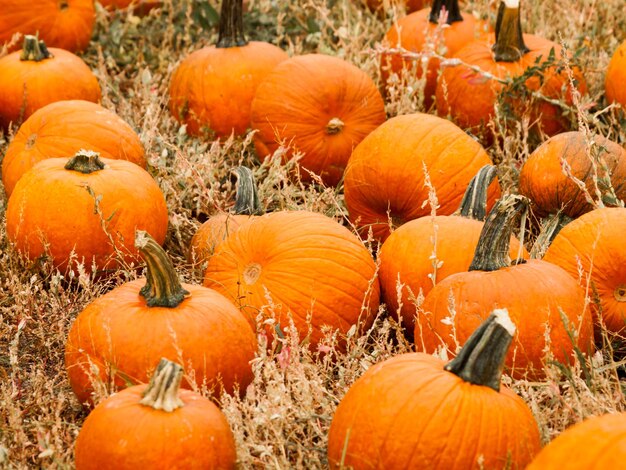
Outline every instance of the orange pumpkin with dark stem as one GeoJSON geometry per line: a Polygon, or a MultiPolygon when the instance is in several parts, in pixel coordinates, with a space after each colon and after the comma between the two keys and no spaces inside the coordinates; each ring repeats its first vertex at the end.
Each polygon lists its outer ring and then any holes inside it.
{"type": "Polygon", "coordinates": [[[0,127],[8,128],[9,123],[20,124],[37,110],[52,102],[75,99],[97,102],[101,99],[101,92],[97,79],[86,64],[77,56],[65,50],[54,48],[47,49],[44,43],[33,36],[25,36],[22,51],[14,52],[0,59],[0,127]]]}
{"type": "Polygon", "coordinates": [[[39,162],[20,179],[14,189],[8,202],[6,215],[7,235],[19,252],[33,260],[45,254],[49,254],[55,267],[61,271],[74,270],[74,264],[82,262],[86,271],[101,274],[138,260],[138,253],[132,243],[136,229],[146,230],[160,243],[164,243],[168,222],[168,214],[165,199],[158,185],[146,171],[133,163],[121,160],[100,159],[97,153],[82,150],[71,159],[63,158],[51,158],[39,162]]]}
{"type": "MultiPolygon", "coordinates": [[[[0,47],[9,42],[16,33],[24,35],[36,35],[50,46],[70,51],[80,51],[86,49],[90,41],[95,21],[94,0],[2,0],[2,8],[0,8],[0,47]]],[[[9,50],[15,50],[19,47],[13,47],[9,50]]]]}
{"type": "Polygon", "coordinates": [[[89,414],[80,431],[75,445],[75,464],[77,470],[104,470],[167,469],[234,469],[236,465],[236,450],[234,437],[226,418],[216,405],[198,393],[189,390],[179,389],[183,372],[182,366],[162,358],[148,385],[136,385],[113,395],[102,402],[89,414]]]}
{"type": "Polygon", "coordinates": [[[8,147],[2,162],[2,178],[7,196],[11,194],[15,185],[22,175],[40,161],[49,158],[65,157],[76,153],[81,149],[88,148],[98,152],[103,158],[129,160],[145,169],[146,159],[142,143],[132,128],[116,114],[92,102],[80,100],[67,100],[49,104],[36,111],[23,123],[8,147]]]}
{"type": "Polygon", "coordinates": [[[219,36],[216,46],[203,48],[193,53],[183,60],[172,76],[169,93],[169,108],[176,119],[187,126],[187,132],[191,135],[200,135],[209,130],[219,137],[227,137],[233,132],[237,135],[243,135],[250,126],[250,107],[257,88],[275,66],[289,57],[281,48],[265,42],[248,42],[244,36],[242,13],[242,0],[223,0],[219,28],[219,36]]]}
{"type": "Polygon", "coordinates": [[[615,51],[609,63],[605,79],[606,98],[609,103],[613,103],[615,102],[621,104],[623,108],[626,108],[626,88],[623,86],[626,81],[626,40],[615,51]]]}
{"type": "MultiPolygon", "coordinates": [[[[428,204],[429,190],[425,183],[428,176],[438,198],[437,215],[450,215],[458,208],[467,185],[480,168],[492,162],[480,144],[451,122],[428,114],[418,113],[398,116],[388,120],[363,140],[354,151],[347,166],[344,183],[345,199],[351,221],[365,234],[371,229],[375,238],[383,241],[389,236],[391,227],[396,228],[410,220],[425,216],[432,212],[428,204]]],[[[487,195],[489,208],[500,194],[498,182],[494,182],[490,187],[487,195]]]]}
{"type": "MultiPolygon", "coordinates": [[[[300,167],[320,176],[325,184],[333,186],[340,182],[352,150],[371,132],[384,122],[386,117],[383,100],[375,84],[367,74],[353,65],[339,58],[321,54],[310,54],[291,58],[278,66],[259,87],[252,103],[252,127],[258,131],[255,135],[255,147],[260,157],[268,158],[282,145],[289,149],[282,158],[286,161],[296,153],[304,154],[298,162],[300,167]]],[[[302,180],[309,181],[313,180],[307,171],[301,171],[302,180]]]]}
{"type": "Polygon", "coordinates": [[[575,347],[584,353],[593,353],[593,336],[591,314],[586,306],[584,293],[578,282],[563,269],[551,263],[535,259],[512,266],[508,257],[513,218],[529,203],[523,196],[509,195],[501,198],[490,213],[482,231],[469,272],[453,274],[434,286],[423,302],[422,311],[418,316],[414,333],[416,348],[432,353],[442,346],[454,354],[458,343],[463,343],[493,308],[506,308],[518,328],[514,345],[507,358],[507,366],[515,378],[527,377],[531,380],[545,377],[544,358],[548,349],[555,361],[565,364],[571,362],[575,347]]]}
{"type": "Polygon", "coordinates": [[[257,347],[256,336],[239,310],[227,299],[216,291],[197,285],[181,284],[171,262],[159,244],[143,232],[137,232],[136,244],[147,264],[146,278],[129,282],[118,287],[89,304],[78,316],[71,327],[65,349],[65,362],[71,386],[81,403],[91,403],[93,391],[99,387],[111,385],[118,389],[146,381],[155,362],[162,356],[173,357],[185,364],[190,372],[185,382],[207,387],[212,390],[214,397],[218,398],[221,392],[233,393],[237,388],[242,395],[253,377],[250,362],[254,357],[257,347]]]}
{"type": "Polygon", "coordinates": [[[401,354],[371,367],[351,387],[338,406],[330,427],[328,442],[328,457],[331,469],[349,468],[398,470],[439,468],[449,470],[482,469],[523,469],[539,451],[541,446],[538,426],[529,408],[519,396],[500,384],[505,357],[516,328],[508,317],[506,310],[496,310],[472,335],[454,360],[446,364],[441,359],[422,353],[401,354]]]}

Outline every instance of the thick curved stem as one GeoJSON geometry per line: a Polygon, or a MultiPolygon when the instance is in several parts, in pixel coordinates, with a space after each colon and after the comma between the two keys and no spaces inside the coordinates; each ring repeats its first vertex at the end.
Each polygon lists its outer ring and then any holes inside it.
{"type": "Polygon", "coordinates": [[[434,0],[430,11],[429,18],[429,22],[434,24],[438,24],[442,8],[444,8],[447,13],[446,23],[451,24],[454,22],[464,21],[460,11],[458,0],[434,0]]]}
{"type": "Polygon", "coordinates": [[[255,180],[251,170],[246,167],[240,166],[235,169],[235,173],[237,177],[237,184],[236,197],[234,209],[234,213],[238,215],[258,215],[262,213],[262,210],[255,180]]]}
{"type": "Polygon", "coordinates": [[[49,51],[44,41],[39,39],[35,36],[29,35],[25,35],[22,49],[20,57],[20,60],[25,61],[30,61],[39,62],[46,59],[52,58],[53,56],[49,51]]]}
{"type": "Polygon", "coordinates": [[[545,218],[541,222],[541,229],[531,249],[530,254],[530,259],[541,259],[554,239],[566,224],[573,220],[565,214],[562,210],[545,218]]]}
{"type": "Polygon", "coordinates": [[[218,48],[225,48],[245,46],[248,42],[244,34],[243,21],[243,9],[242,0],[223,0],[222,3],[220,15],[218,40],[216,46],[218,48]]]}
{"type": "Polygon", "coordinates": [[[162,410],[166,412],[171,412],[185,405],[179,397],[179,391],[184,369],[178,364],[166,359],[161,359],[146,389],[144,390],[140,404],[151,407],[157,410],[162,410]]]}
{"type": "Polygon", "coordinates": [[[530,51],[524,43],[520,17],[519,0],[503,0],[499,7],[495,30],[495,43],[492,48],[496,62],[516,62],[525,54],[530,51]]]}
{"type": "Polygon", "coordinates": [[[496,166],[488,164],[481,168],[475,176],[470,181],[462,200],[459,208],[455,214],[484,222],[487,211],[487,191],[496,176],[496,166]]]}
{"type": "Polygon", "coordinates": [[[106,167],[105,163],[100,160],[100,156],[97,152],[81,149],[68,161],[64,167],[67,170],[77,171],[84,174],[90,174],[94,172],[102,170],[106,167]]]}

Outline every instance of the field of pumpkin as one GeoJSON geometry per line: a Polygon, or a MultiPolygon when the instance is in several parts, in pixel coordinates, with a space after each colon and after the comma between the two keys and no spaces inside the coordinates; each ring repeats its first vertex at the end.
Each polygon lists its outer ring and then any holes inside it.
{"type": "Polygon", "coordinates": [[[0,468],[119,469],[155,468],[554,469],[626,468],[626,109],[626,5],[620,0],[152,0],[2,0],[0,20],[0,468]]]}

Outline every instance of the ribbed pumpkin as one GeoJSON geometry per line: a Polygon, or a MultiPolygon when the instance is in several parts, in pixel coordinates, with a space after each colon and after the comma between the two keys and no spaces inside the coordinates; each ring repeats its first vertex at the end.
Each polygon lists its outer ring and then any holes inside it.
{"type": "MultiPolygon", "coordinates": [[[[437,215],[450,215],[458,208],[467,185],[480,168],[492,162],[481,145],[449,121],[427,114],[418,113],[398,116],[388,120],[362,141],[353,152],[347,167],[344,181],[345,199],[351,221],[357,224],[365,235],[371,229],[375,237],[383,241],[390,234],[390,226],[397,227],[410,220],[430,214],[432,209],[426,203],[429,197],[429,189],[425,185],[425,171],[436,191],[439,204],[437,215]]],[[[495,182],[488,190],[488,207],[499,196],[499,186],[495,182]]]]}
{"type": "Polygon", "coordinates": [[[616,413],[603,415],[589,418],[567,429],[546,446],[528,466],[526,470],[602,470],[623,468],[626,460],[626,413],[616,413]]]}
{"type": "Polygon", "coordinates": [[[39,162],[19,180],[9,199],[6,216],[8,238],[14,243],[18,251],[33,261],[47,252],[52,259],[53,265],[62,272],[74,268],[73,263],[84,262],[84,269],[90,273],[93,267],[97,273],[101,274],[120,266],[120,257],[124,263],[136,262],[138,258],[137,250],[132,246],[136,229],[146,230],[160,243],[164,243],[168,222],[167,206],[159,186],[145,170],[128,161],[100,159],[98,154],[90,151],[81,151],[71,158],[51,158],[39,162]]]}
{"type": "Polygon", "coordinates": [[[500,383],[504,360],[515,329],[505,310],[496,310],[473,334],[455,359],[447,364],[435,357],[421,353],[402,354],[371,367],[349,390],[337,408],[330,427],[328,449],[330,468],[379,469],[393,470],[438,468],[449,470],[482,469],[523,469],[540,449],[539,429],[530,410],[521,398],[500,383]]]}
{"type": "Polygon", "coordinates": [[[242,0],[223,0],[219,28],[219,37],[216,46],[206,47],[194,52],[182,61],[172,76],[169,93],[169,108],[176,119],[187,126],[187,132],[191,135],[201,135],[207,131],[213,131],[217,137],[227,137],[233,132],[237,135],[243,135],[250,125],[250,107],[257,88],[275,66],[289,57],[281,48],[265,42],[248,42],[244,35],[242,13],[242,0]]]}
{"type": "Polygon", "coordinates": [[[65,50],[54,48],[47,49],[44,43],[33,36],[26,36],[21,51],[14,52],[0,59],[0,126],[5,128],[11,123],[20,124],[37,110],[50,103],[63,100],[79,99],[98,103],[101,97],[101,92],[97,79],[86,64],[77,56],[65,50]]]}
{"type": "Polygon", "coordinates": [[[80,431],[75,446],[75,464],[77,470],[191,469],[235,469],[236,451],[234,437],[225,417],[216,405],[198,393],[189,390],[179,389],[183,372],[182,366],[162,358],[148,385],[136,385],[113,395],[102,402],[89,414],[80,431]]]}
{"type": "MultiPolygon", "coordinates": [[[[72,51],[84,50],[88,45],[91,38],[95,20],[94,0],[2,0],[2,8],[0,8],[0,47],[10,41],[14,34],[31,35],[36,35],[50,46],[72,51]]],[[[17,46],[10,49],[17,50],[17,46]]]]}
{"type": "Polygon", "coordinates": [[[606,182],[610,181],[617,199],[626,199],[626,151],[620,145],[601,136],[592,136],[588,138],[581,132],[573,131],[553,136],[537,148],[523,164],[519,179],[519,192],[532,200],[534,213],[540,217],[559,212],[571,218],[576,218],[594,208],[578,185],[565,173],[564,163],[568,165],[571,175],[584,183],[590,196],[595,199],[599,197],[594,184],[594,177],[598,182],[598,190],[603,193],[604,203],[616,205],[617,201],[606,193],[606,182]],[[594,165],[598,174],[594,175],[594,165]]]}
{"type": "MultiPolygon", "coordinates": [[[[495,39],[473,41],[453,55],[463,64],[444,69],[436,90],[437,113],[442,116],[450,115],[459,126],[465,129],[471,129],[489,141],[493,132],[485,126],[495,113],[494,107],[499,94],[505,89],[500,80],[512,79],[521,76],[528,68],[547,63],[553,50],[555,61],[563,57],[561,46],[544,38],[528,34],[522,34],[519,7],[519,0],[506,0],[501,2],[495,32],[495,39]],[[488,78],[468,67],[476,67],[492,76],[488,78]]],[[[570,125],[563,117],[561,108],[539,98],[534,103],[527,97],[506,102],[516,119],[528,109],[532,121],[539,120],[538,126],[548,135],[553,135],[566,129],[570,125]]],[[[571,89],[566,72],[553,65],[546,68],[540,75],[528,78],[524,84],[527,90],[537,92],[550,99],[563,101],[572,105],[571,89]]],[[[578,90],[582,93],[586,92],[586,85],[580,70],[574,66],[573,71],[578,90]]]]}
{"type": "Polygon", "coordinates": [[[308,342],[315,346],[323,336],[322,329],[325,325],[344,334],[359,321],[366,326],[371,322],[379,304],[379,290],[375,264],[369,252],[355,235],[334,220],[321,214],[305,211],[280,211],[254,218],[242,225],[221,244],[209,260],[203,284],[224,294],[242,308],[252,325],[261,308],[271,303],[271,308],[265,311],[266,317],[273,313],[280,327],[288,327],[290,315],[303,340],[308,334],[307,318],[309,315],[312,328],[308,342]]]}
{"type": "MultiPolygon", "coordinates": [[[[321,54],[310,54],[291,58],[278,66],[259,87],[252,103],[252,127],[259,132],[255,134],[255,147],[260,157],[269,158],[282,144],[290,149],[282,158],[286,161],[297,152],[304,155],[298,162],[300,167],[322,177],[326,185],[337,185],[341,179],[352,150],[371,132],[384,122],[386,117],[383,100],[375,84],[367,74],[353,65],[339,58],[321,54]]],[[[308,171],[300,171],[304,181],[312,181],[308,171]]]]}
{"type": "Polygon", "coordinates": [[[212,388],[216,398],[222,390],[232,394],[237,387],[242,394],[253,377],[250,362],[254,357],[257,347],[256,337],[243,315],[230,301],[216,291],[200,286],[180,283],[175,269],[160,245],[142,231],[137,233],[136,244],[147,264],[146,278],[129,282],[118,287],[92,302],[78,315],[70,330],[65,350],[65,362],[71,386],[81,403],[91,403],[94,389],[111,385],[120,388],[147,381],[151,370],[161,356],[175,357],[190,370],[185,382],[212,388]]]}
{"type": "Polygon", "coordinates": [[[558,234],[548,249],[543,259],[561,267],[578,280],[582,268],[581,284],[586,287],[589,280],[589,295],[597,304],[593,311],[599,332],[599,322],[603,323],[609,331],[623,334],[626,323],[626,253],[623,248],[624,233],[626,233],[626,208],[601,208],[587,213],[566,225],[558,234]]]}
{"type": "Polygon", "coordinates": [[[527,377],[532,380],[544,377],[544,357],[547,349],[552,354],[555,361],[566,364],[570,362],[576,346],[584,353],[592,353],[593,341],[591,314],[585,304],[584,292],[576,280],[560,267],[546,261],[534,260],[511,266],[508,257],[513,218],[527,205],[527,200],[521,196],[509,195],[500,199],[491,211],[483,228],[469,272],[453,274],[434,286],[423,302],[423,310],[417,318],[414,334],[416,347],[430,353],[443,346],[454,353],[458,343],[463,343],[494,308],[507,308],[517,329],[514,345],[507,358],[507,365],[512,371],[513,378],[527,377]]]}
{"type": "Polygon", "coordinates": [[[114,113],[92,102],[80,100],[67,100],[49,104],[36,111],[23,123],[8,147],[2,163],[2,179],[8,197],[21,176],[39,161],[49,158],[64,157],[75,154],[81,149],[88,148],[98,152],[103,158],[127,160],[145,168],[146,162],[143,146],[138,136],[126,122],[114,113]]]}
{"type": "Polygon", "coordinates": [[[626,109],[626,91],[624,84],[626,81],[626,40],[615,51],[609,63],[605,79],[605,90],[607,101],[620,103],[626,109]]]}

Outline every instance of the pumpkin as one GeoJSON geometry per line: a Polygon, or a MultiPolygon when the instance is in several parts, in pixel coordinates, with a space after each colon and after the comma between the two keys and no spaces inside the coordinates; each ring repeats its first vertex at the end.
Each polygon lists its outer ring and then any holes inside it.
{"type": "Polygon", "coordinates": [[[502,468],[523,469],[540,449],[539,429],[530,410],[521,398],[500,383],[504,360],[516,328],[508,317],[506,310],[495,310],[471,336],[457,357],[447,364],[440,359],[423,353],[401,354],[371,367],[354,383],[337,408],[330,427],[328,442],[328,456],[330,468],[379,469],[393,470],[426,468],[459,469],[502,468]]]}
{"type": "Polygon", "coordinates": [[[618,103],[622,105],[622,107],[626,108],[626,91],[623,85],[626,80],[626,40],[615,51],[609,63],[605,79],[605,90],[606,98],[609,103],[618,103]]]}
{"type": "Polygon", "coordinates": [[[50,103],[63,100],[78,99],[97,102],[101,99],[101,91],[97,80],[89,68],[78,56],[62,49],[53,48],[47,49],[44,43],[33,36],[26,36],[22,50],[0,58],[0,127],[7,128],[10,123],[19,124],[37,110],[50,103]]]}
{"type": "Polygon", "coordinates": [[[522,196],[510,195],[501,198],[491,211],[482,230],[469,271],[451,275],[435,285],[423,301],[422,310],[416,320],[414,335],[416,346],[426,352],[432,352],[443,346],[454,353],[458,343],[463,343],[494,308],[506,308],[517,327],[515,343],[507,358],[507,364],[514,378],[540,379],[545,376],[544,359],[548,350],[552,359],[563,364],[569,363],[576,347],[584,353],[592,353],[593,341],[591,314],[586,307],[584,292],[573,277],[557,265],[540,260],[530,260],[521,264],[511,265],[508,257],[513,218],[528,206],[528,200],[522,196]]]}
{"type": "MultiPolygon", "coordinates": [[[[437,215],[450,215],[456,210],[462,199],[465,189],[472,178],[484,165],[491,163],[489,157],[479,143],[470,137],[454,124],[438,117],[421,113],[393,117],[375,130],[358,145],[350,158],[344,178],[345,200],[351,221],[366,235],[371,228],[374,237],[383,241],[390,233],[390,228],[396,228],[409,221],[430,214],[431,210],[426,203],[429,198],[429,189],[425,184],[428,177],[435,190],[438,200],[437,215]]],[[[495,182],[490,188],[487,195],[489,208],[499,194],[499,187],[495,182]]]]}
{"type": "Polygon", "coordinates": [[[545,253],[544,260],[562,267],[576,279],[582,274],[581,284],[590,289],[589,294],[597,303],[592,310],[598,334],[603,324],[610,332],[623,333],[626,323],[626,254],[622,248],[623,238],[626,228],[626,208],[600,208],[587,213],[566,225],[557,235],[545,253]]]}
{"type": "Polygon", "coordinates": [[[162,358],[153,374],[148,385],[136,385],[111,396],[99,404],[88,416],[79,432],[75,447],[75,464],[77,470],[126,470],[142,468],[217,469],[235,469],[236,453],[234,436],[224,415],[215,404],[198,393],[180,388],[183,369],[180,365],[162,358]]]}
{"type": "Polygon", "coordinates": [[[217,399],[222,391],[233,393],[237,388],[241,394],[253,378],[250,362],[254,357],[257,347],[256,336],[239,310],[227,299],[216,291],[197,285],[181,284],[173,265],[160,245],[143,231],[138,231],[136,245],[147,264],[146,278],[125,283],[92,302],[77,317],[70,330],[65,349],[65,364],[72,388],[81,403],[92,403],[94,391],[103,386],[111,385],[115,388],[122,388],[147,381],[155,362],[162,356],[175,357],[190,370],[185,381],[187,385],[207,386],[217,399]]]}
{"type": "Polygon", "coordinates": [[[396,1],[392,0],[366,0],[368,8],[372,11],[382,10],[386,10],[392,6],[396,6],[400,8],[405,9],[407,13],[410,13],[421,9],[425,7],[431,0],[400,0],[396,1]]]}
{"type": "MultiPolygon", "coordinates": [[[[452,55],[469,42],[486,34],[489,29],[487,22],[476,20],[472,14],[461,15],[458,0],[435,0],[430,8],[422,9],[397,20],[388,31],[385,36],[383,43],[388,48],[400,48],[412,53],[428,53],[433,43],[435,53],[448,57],[452,55]],[[447,13],[446,26],[443,30],[439,25],[440,15],[444,9],[447,13]]],[[[403,69],[415,69],[417,76],[421,77],[424,73],[425,64],[421,59],[406,58],[400,53],[383,53],[381,57],[381,72],[383,83],[388,84],[389,76],[395,74],[402,76],[403,69]]],[[[436,57],[429,57],[426,68],[426,82],[424,88],[424,106],[427,110],[432,105],[441,61],[436,57]]]]}
{"type": "Polygon", "coordinates": [[[321,54],[309,54],[292,58],[277,66],[259,87],[252,103],[252,128],[258,131],[254,136],[255,148],[260,158],[267,159],[282,145],[290,150],[282,155],[285,162],[296,154],[303,154],[298,163],[303,181],[313,181],[309,171],[320,176],[326,185],[336,186],[340,181],[353,149],[371,132],[384,122],[386,118],[383,99],[372,79],[364,72],[353,65],[339,58],[321,54]]]}
{"type": "Polygon", "coordinates": [[[223,0],[219,26],[219,37],[216,45],[195,51],[182,61],[172,76],[169,92],[169,108],[175,119],[186,125],[187,133],[191,135],[201,135],[209,130],[219,137],[228,137],[233,131],[237,135],[243,135],[250,125],[250,109],[253,97],[259,84],[277,64],[287,59],[287,55],[282,49],[265,42],[248,42],[243,33],[242,0],[223,0]]]}
{"type": "MultiPolygon", "coordinates": [[[[314,347],[323,337],[322,328],[328,327],[344,334],[360,321],[360,326],[370,326],[379,304],[379,290],[375,264],[369,252],[355,235],[334,220],[321,214],[305,211],[280,211],[253,218],[219,244],[208,262],[203,284],[224,294],[241,308],[252,324],[261,311],[265,318],[274,316],[278,328],[286,328],[291,318],[302,339],[306,338],[314,347]]],[[[268,327],[268,334],[273,334],[272,329],[268,327]]]]}
{"type": "MultiPolygon", "coordinates": [[[[527,72],[530,67],[544,67],[543,71],[528,78],[521,87],[526,95],[504,103],[509,108],[513,119],[519,119],[527,110],[531,115],[531,122],[538,121],[535,128],[550,136],[567,129],[569,122],[563,117],[562,109],[544,99],[531,100],[529,94],[536,92],[552,100],[560,100],[571,106],[573,89],[569,84],[567,73],[559,68],[555,63],[564,58],[562,48],[557,44],[541,37],[522,33],[518,0],[506,0],[500,3],[494,37],[471,42],[451,56],[459,60],[459,65],[444,69],[436,88],[436,101],[437,111],[440,116],[450,116],[461,127],[480,134],[488,143],[492,138],[492,131],[486,126],[495,114],[495,104],[499,97],[506,98],[502,93],[508,90],[501,81],[513,80],[527,72]],[[483,72],[491,75],[486,77],[483,72]]],[[[586,85],[580,69],[572,67],[577,89],[580,93],[586,93],[586,85]]]]}
{"type": "Polygon", "coordinates": [[[80,100],[67,100],[49,104],[34,112],[21,126],[8,147],[2,162],[2,178],[7,196],[11,194],[15,185],[22,175],[38,162],[47,158],[65,157],[74,154],[81,149],[88,148],[98,152],[103,158],[128,160],[144,168],[146,167],[146,160],[142,143],[132,128],[122,119],[114,113],[92,102],[80,100]]]}
{"type": "MultiPolygon", "coordinates": [[[[95,21],[94,0],[2,0],[2,7],[0,11],[0,46],[9,44],[13,36],[17,33],[24,35],[36,35],[50,46],[74,52],[86,49],[90,41],[95,21]]],[[[9,50],[16,50],[14,46],[9,50]]]]}
{"type": "Polygon", "coordinates": [[[540,452],[527,468],[527,470],[559,470],[565,468],[569,470],[598,470],[622,468],[626,459],[626,413],[614,413],[589,418],[568,428],[545,447],[540,452]]]}
{"type": "Polygon", "coordinates": [[[626,199],[626,151],[620,145],[601,136],[592,136],[586,137],[584,133],[577,131],[556,134],[534,150],[522,166],[519,179],[519,192],[533,201],[533,210],[538,217],[542,217],[559,212],[563,215],[573,219],[593,209],[594,205],[588,201],[584,191],[566,173],[565,164],[572,176],[581,181],[587,189],[588,195],[593,198],[600,198],[602,202],[617,204],[617,199],[626,199]],[[606,191],[609,180],[614,190],[613,195],[606,191]],[[598,189],[595,188],[594,179],[598,181],[598,189]],[[597,174],[593,175],[595,166],[597,174]],[[603,193],[601,198],[598,191],[603,193]]]}
{"type": "Polygon", "coordinates": [[[75,262],[83,262],[85,271],[102,274],[137,261],[137,252],[132,243],[136,229],[146,230],[160,243],[164,242],[167,230],[168,218],[166,202],[158,185],[146,171],[133,163],[121,160],[100,159],[98,153],[82,150],[70,159],[64,158],[51,158],[39,162],[18,181],[9,199],[6,216],[8,238],[15,244],[16,249],[32,261],[48,253],[54,266],[62,272],[74,269],[75,262]]]}

